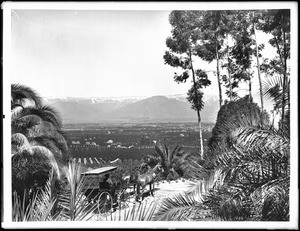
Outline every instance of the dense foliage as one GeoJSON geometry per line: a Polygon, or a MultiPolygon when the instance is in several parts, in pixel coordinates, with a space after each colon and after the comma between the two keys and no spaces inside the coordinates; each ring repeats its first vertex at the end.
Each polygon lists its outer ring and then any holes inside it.
{"type": "Polygon", "coordinates": [[[61,127],[62,125],[57,113],[55,110],[48,106],[42,106],[41,99],[31,88],[16,84],[11,85],[11,86],[11,121],[12,173],[12,190],[17,192],[21,197],[24,193],[24,189],[28,193],[32,193],[45,184],[48,178],[48,174],[51,168],[55,169],[55,174],[59,177],[61,169],[67,161],[69,152],[65,135],[61,127]]]}

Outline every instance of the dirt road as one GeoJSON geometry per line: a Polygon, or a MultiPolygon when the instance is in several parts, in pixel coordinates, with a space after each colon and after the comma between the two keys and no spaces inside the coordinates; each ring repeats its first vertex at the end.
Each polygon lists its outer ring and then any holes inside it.
{"type": "MultiPolygon", "coordinates": [[[[146,186],[143,202],[142,200],[141,204],[142,207],[148,207],[153,203],[157,203],[164,198],[169,197],[176,194],[186,192],[192,189],[195,184],[195,182],[187,180],[179,180],[175,181],[168,182],[166,181],[156,182],[154,188],[154,196],[149,195],[149,186],[146,186]]],[[[132,193],[126,201],[121,203],[121,209],[118,209],[112,213],[109,213],[101,215],[97,215],[93,220],[123,220],[129,210],[131,213],[133,209],[136,211],[143,208],[136,206],[135,199],[135,195],[132,193]]],[[[148,208],[144,211],[149,212],[148,208]]]]}

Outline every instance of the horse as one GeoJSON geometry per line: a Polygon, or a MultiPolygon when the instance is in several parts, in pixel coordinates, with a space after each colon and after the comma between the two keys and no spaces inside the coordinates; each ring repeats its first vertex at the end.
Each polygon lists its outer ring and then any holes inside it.
{"type": "Polygon", "coordinates": [[[137,167],[133,169],[133,170],[129,172],[125,172],[122,177],[122,184],[125,186],[129,186],[127,185],[133,184],[133,189],[134,193],[136,189],[137,180],[140,174],[146,173],[149,170],[150,166],[144,163],[137,167]]]}
{"type": "Polygon", "coordinates": [[[137,181],[136,200],[137,201],[139,201],[140,195],[141,193],[142,195],[142,201],[143,199],[143,191],[148,184],[150,188],[150,193],[153,197],[154,196],[153,192],[154,186],[154,181],[156,177],[159,172],[163,172],[163,169],[160,164],[157,164],[153,169],[146,173],[139,175],[137,181]]]}
{"type": "Polygon", "coordinates": [[[135,171],[131,171],[133,172],[128,172],[123,174],[122,178],[123,186],[124,184],[127,188],[128,185],[133,184],[134,190],[135,191],[136,186],[136,182],[138,178],[139,174],[139,172],[135,171]]]}

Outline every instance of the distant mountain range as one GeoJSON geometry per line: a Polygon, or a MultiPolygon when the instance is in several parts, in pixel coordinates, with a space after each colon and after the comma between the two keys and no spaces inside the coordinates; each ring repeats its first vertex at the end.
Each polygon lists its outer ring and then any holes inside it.
{"type": "MultiPolygon", "coordinates": [[[[79,98],[71,97],[57,98],[59,97],[44,98],[45,104],[53,106],[59,113],[64,123],[85,123],[134,122],[197,122],[197,115],[196,111],[192,110],[190,104],[187,100],[185,95],[167,95],[169,96],[137,97],[85,97],[79,98]]],[[[216,121],[219,105],[218,96],[211,94],[204,94],[204,108],[201,112],[201,118],[203,123],[215,123],[216,121]]],[[[265,109],[271,110],[273,107],[271,102],[265,101],[265,109]]],[[[260,102],[258,94],[254,94],[254,102],[260,102]]]]}
{"type": "MultiPolygon", "coordinates": [[[[70,97],[62,98],[44,98],[45,104],[53,106],[60,114],[64,123],[90,123],[113,122],[197,122],[197,116],[196,111],[192,110],[190,104],[187,100],[185,95],[174,95],[170,96],[137,97],[101,97],[79,98],[70,97]]],[[[202,121],[205,123],[215,123],[219,106],[218,97],[214,95],[204,95],[205,106],[201,113],[202,121]]]]}

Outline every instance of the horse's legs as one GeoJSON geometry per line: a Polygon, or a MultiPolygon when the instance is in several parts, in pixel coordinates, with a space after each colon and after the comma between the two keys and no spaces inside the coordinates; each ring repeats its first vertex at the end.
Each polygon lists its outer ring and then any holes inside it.
{"type": "Polygon", "coordinates": [[[140,186],[138,183],[136,186],[135,195],[135,199],[137,203],[139,200],[140,186]]]}
{"type": "Polygon", "coordinates": [[[154,183],[149,185],[152,185],[150,187],[152,188],[151,193],[152,196],[154,196],[154,192],[153,194],[154,188],[154,183]]]}
{"type": "Polygon", "coordinates": [[[152,191],[151,182],[149,185],[150,191],[150,195],[152,195],[152,191]]]}
{"type": "Polygon", "coordinates": [[[147,185],[144,185],[141,190],[141,198],[142,196],[141,200],[142,202],[144,198],[144,194],[145,186],[147,185]]]}

